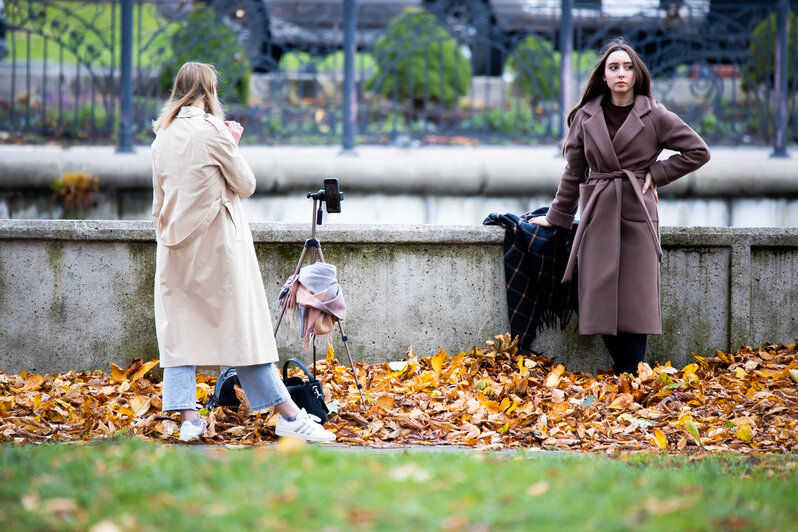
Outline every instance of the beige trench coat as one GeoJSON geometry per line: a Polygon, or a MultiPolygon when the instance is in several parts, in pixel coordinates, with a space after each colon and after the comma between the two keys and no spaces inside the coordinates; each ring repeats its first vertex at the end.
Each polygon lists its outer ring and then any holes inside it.
{"type": "Polygon", "coordinates": [[[278,357],[268,305],[249,227],[241,206],[240,197],[249,197],[255,190],[255,176],[241,155],[231,134],[222,121],[198,108],[184,107],[168,127],[159,131],[152,145],[154,202],[153,211],[157,241],[157,252],[154,296],[156,325],[161,366],[210,365],[243,366],[277,361],[278,357]]]}
{"type": "Polygon", "coordinates": [[[641,194],[646,172],[650,170],[655,186],[661,187],[699,168],[709,160],[709,150],[697,133],[652,98],[637,95],[634,106],[614,137],[610,138],[601,106],[601,97],[591,100],[576,113],[563,150],[567,164],[554,201],[547,215],[547,220],[556,226],[570,227],[580,203],[581,218],[565,278],[569,277],[578,259],[579,330],[581,334],[616,334],[620,332],[646,334],[661,334],[660,282],[660,263],[661,255],[657,203],[653,193],[641,194]],[[663,161],[657,159],[664,148],[680,152],[663,161]]]}

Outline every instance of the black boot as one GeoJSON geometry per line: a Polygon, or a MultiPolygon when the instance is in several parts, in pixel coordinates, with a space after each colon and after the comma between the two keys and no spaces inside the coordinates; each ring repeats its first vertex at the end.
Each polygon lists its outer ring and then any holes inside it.
{"type": "Polygon", "coordinates": [[[616,336],[608,335],[602,335],[602,338],[614,362],[613,370],[616,375],[623,373],[629,373],[636,376],[639,362],[643,362],[645,358],[647,335],[643,334],[625,333],[620,333],[616,336]]]}

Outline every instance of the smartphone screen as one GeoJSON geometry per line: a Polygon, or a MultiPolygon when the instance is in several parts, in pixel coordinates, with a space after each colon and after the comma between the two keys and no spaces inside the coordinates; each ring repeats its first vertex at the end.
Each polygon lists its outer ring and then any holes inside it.
{"type": "Polygon", "coordinates": [[[341,213],[339,183],[337,178],[324,178],[324,189],[326,205],[328,213],[341,213]]]}

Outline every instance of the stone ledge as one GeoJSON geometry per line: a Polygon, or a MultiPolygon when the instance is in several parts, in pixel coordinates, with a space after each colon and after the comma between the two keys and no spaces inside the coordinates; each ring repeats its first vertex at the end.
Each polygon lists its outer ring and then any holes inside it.
{"type": "MultiPolygon", "coordinates": [[[[497,226],[414,225],[336,224],[317,226],[317,237],[322,243],[359,244],[495,244],[503,242],[503,229],[497,226]]],[[[152,223],[144,221],[88,220],[44,220],[0,219],[0,239],[118,241],[154,241],[155,237],[152,223]]],[[[798,246],[798,228],[663,227],[661,231],[662,246],[669,247],[733,246],[736,242],[747,245],[788,246],[798,246]]],[[[249,223],[255,243],[303,243],[310,235],[310,224],[282,223],[249,223]]]]}
{"type": "MultiPolygon", "coordinates": [[[[503,243],[503,229],[498,227],[426,225],[339,225],[331,224],[317,227],[317,237],[322,243],[345,244],[418,244],[443,245],[467,243],[472,245],[503,243]]],[[[155,236],[152,223],[143,221],[83,220],[44,220],[0,219],[0,239],[11,240],[21,239],[30,240],[102,241],[114,242],[135,241],[154,242],[155,236]]],[[[310,237],[310,224],[268,223],[249,223],[255,243],[302,243],[310,237]]]]}

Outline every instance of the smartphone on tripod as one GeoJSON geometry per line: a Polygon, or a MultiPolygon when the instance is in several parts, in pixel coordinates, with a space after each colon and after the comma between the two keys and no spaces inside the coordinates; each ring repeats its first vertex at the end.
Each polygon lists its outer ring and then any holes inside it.
{"type": "Polygon", "coordinates": [[[340,203],[343,199],[343,193],[340,192],[339,182],[337,178],[324,178],[324,199],[326,203],[326,209],[328,213],[341,213],[341,205],[340,203]]]}

